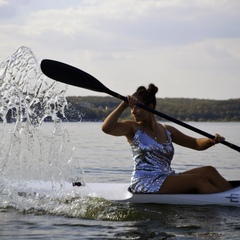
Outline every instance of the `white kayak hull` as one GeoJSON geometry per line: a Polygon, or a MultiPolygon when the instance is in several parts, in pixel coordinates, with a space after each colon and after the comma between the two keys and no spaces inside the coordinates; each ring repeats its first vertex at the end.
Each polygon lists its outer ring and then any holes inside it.
{"type": "Polygon", "coordinates": [[[179,205],[214,205],[233,206],[240,207],[240,186],[234,188],[230,190],[224,192],[211,194],[134,194],[128,190],[129,184],[127,183],[89,183],[83,186],[75,186],[71,183],[66,182],[62,183],[40,182],[29,182],[22,185],[18,186],[18,191],[19,195],[24,194],[74,194],[74,196],[85,197],[90,197],[103,198],[107,200],[123,202],[140,203],[170,204],[179,205]]]}

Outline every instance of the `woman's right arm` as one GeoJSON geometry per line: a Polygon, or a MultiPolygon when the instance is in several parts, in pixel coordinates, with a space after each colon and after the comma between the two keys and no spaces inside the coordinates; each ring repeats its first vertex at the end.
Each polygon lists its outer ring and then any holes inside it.
{"type": "Polygon", "coordinates": [[[128,103],[123,101],[119,105],[116,109],[112,111],[104,121],[102,125],[102,131],[108,134],[116,136],[126,136],[127,138],[131,137],[133,121],[129,121],[119,122],[119,118],[123,112],[129,105],[128,103]]]}

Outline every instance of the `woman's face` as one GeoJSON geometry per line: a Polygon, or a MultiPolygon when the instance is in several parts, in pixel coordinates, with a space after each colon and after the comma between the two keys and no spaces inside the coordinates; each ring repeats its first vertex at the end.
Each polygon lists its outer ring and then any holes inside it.
{"type": "MultiPolygon", "coordinates": [[[[136,122],[148,122],[151,118],[153,114],[150,112],[142,108],[137,106],[138,105],[135,105],[131,107],[131,114],[135,121],[136,122]]],[[[135,97],[136,101],[142,105],[146,105],[146,102],[142,101],[138,98],[135,97]]],[[[148,108],[150,108],[154,109],[154,104],[150,103],[152,104],[147,105],[148,108]]]]}
{"type": "Polygon", "coordinates": [[[131,108],[131,113],[133,117],[136,122],[141,122],[147,119],[149,112],[141,108],[136,105],[132,107],[131,108]]]}

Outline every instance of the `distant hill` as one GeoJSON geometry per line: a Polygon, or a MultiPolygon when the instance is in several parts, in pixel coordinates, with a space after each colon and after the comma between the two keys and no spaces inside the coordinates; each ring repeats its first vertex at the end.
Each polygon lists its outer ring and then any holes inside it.
{"type": "MultiPolygon", "coordinates": [[[[223,121],[227,122],[232,121],[240,121],[240,99],[218,100],[195,99],[179,98],[157,98],[157,106],[156,110],[179,120],[184,121],[223,121]]],[[[80,97],[67,97],[68,107],[65,112],[66,118],[70,121],[103,121],[106,117],[121,101],[117,99],[112,97],[89,96],[85,97],[78,96],[80,97]]],[[[125,119],[131,118],[130,110],[123,112],[122,118],[125,119]]],[[[163,119],[157,118],[160,120],[165,120],[163,119]]]]}

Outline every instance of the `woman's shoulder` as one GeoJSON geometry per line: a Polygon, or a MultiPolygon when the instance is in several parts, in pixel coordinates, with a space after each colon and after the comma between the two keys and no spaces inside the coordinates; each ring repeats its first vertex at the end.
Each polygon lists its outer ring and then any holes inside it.
{"type": "Polygon", "coordinates": [[[136,132],[139,130],[140,126],[139,124],[134,121],[128,120],[124,120],[123,123],[127,125],[128,125],[128,126],[130,130],[128,136],[126,136],[129,142],[131,142],[131,141],[133,138],[136,132]]]}
{"type": "Polygon", "coordinates": [[[137,123],[137,122],[129,120],[124,120],[123,123],[127,125],[131,128],[131,131],[135,133],[139,128],[140,126],[141,125],[137,123]]]}
{"type": "Polygon", "coordinates": [[[171,133],[177,130],[176,128],[170,125],[164,124],[163,123],[164,128],[170,132],[171,133]]]}
{"type": "Polygon", "coordinates": [[[166,130],[166,131],[170,133],[173,138],[174,134],[176,136],[180,131],[174,127],[170,125],[165,124],[163,125],[166,130]]]}

